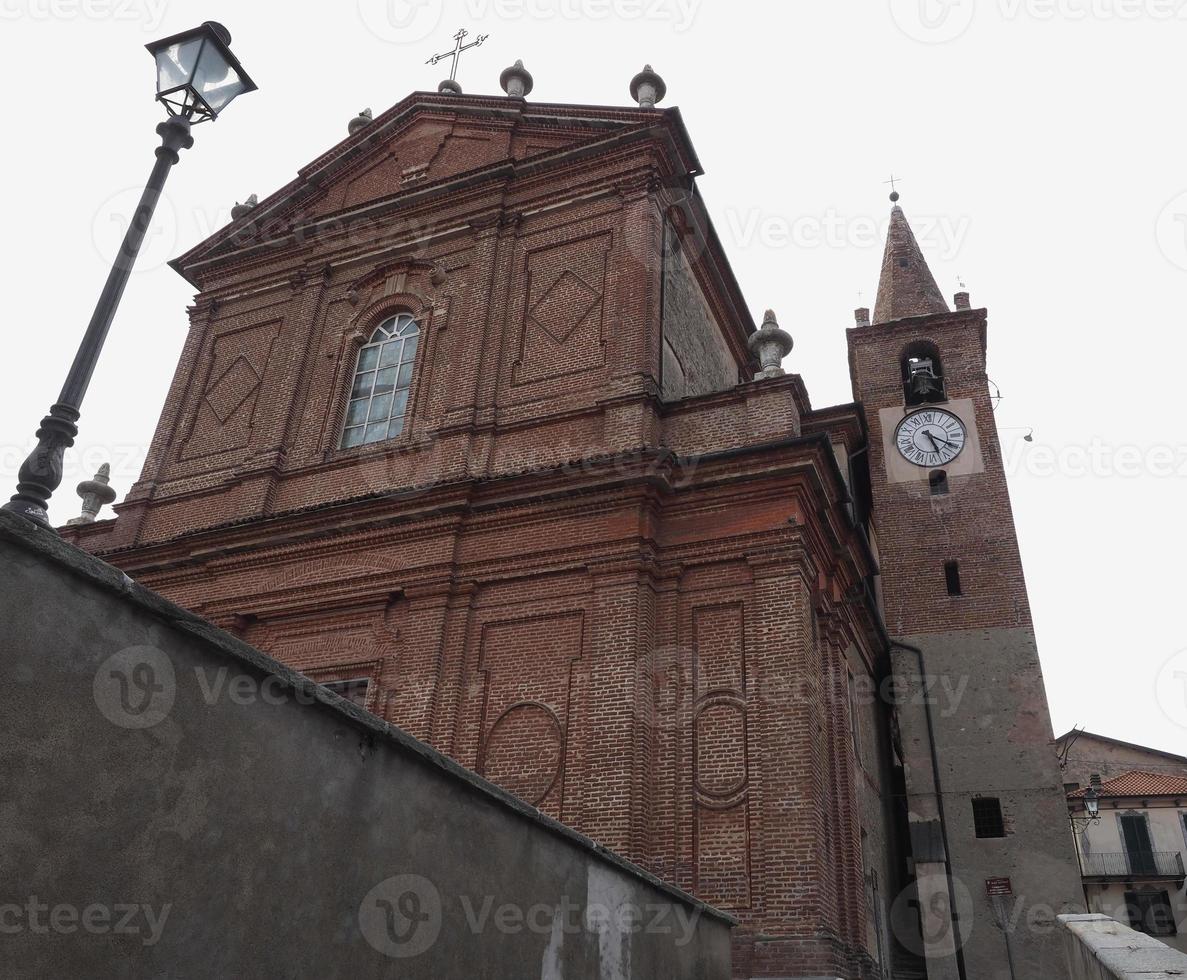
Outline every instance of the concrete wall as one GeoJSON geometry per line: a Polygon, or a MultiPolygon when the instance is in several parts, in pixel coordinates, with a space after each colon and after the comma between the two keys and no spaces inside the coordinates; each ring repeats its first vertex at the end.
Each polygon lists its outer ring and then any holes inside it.
{"type": "Polygon", "coordinates": [[[1070,980],[1164,980],[1187,973],[1187,955],[1171,949],[1157,940],[1137,932],[1104,915],[1060,915],[1058,922],[1070,980]]]}
{"type": "Polygon", "coordinates": [[[729,975],[730,919],[678,892],[477,778],[442,756],[128,580],[123,574],[10,515],[0,513],[0,614],[5,625],[5,655],[0,660],[0,771],[5,775],[0,826],[6,863],[0,895],[0,962],[5,980],[48,977],[251,976],[259,977],[560,978],[725,980],[729,975]]]}

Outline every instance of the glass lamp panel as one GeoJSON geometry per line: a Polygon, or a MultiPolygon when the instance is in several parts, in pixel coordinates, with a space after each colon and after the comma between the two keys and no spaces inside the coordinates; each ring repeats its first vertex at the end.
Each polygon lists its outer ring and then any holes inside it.
{"type": "Polygon", "coordinates": [[[211,109],[217,112],[226,106],[231,100],[244,91],[245,86],[240,76],[224,57],[216,44],[208,42],[202,50],[191,84],[211,109]]]}
{"type": "Polygon", "coordinates": [[[213,111],[220,112],[231,101],[245,90],[245,85],[233,69],[228,68],[228,76],[216,82],[210,82],[199,88],[200,94],[213,111]]]}
{"type": "Polygon", "coordinates": [[[204,38],[198,37],[170,45],[154,52],[158,73],[157,92],[164,92],[188,83],[193,72],[204,38]]]}

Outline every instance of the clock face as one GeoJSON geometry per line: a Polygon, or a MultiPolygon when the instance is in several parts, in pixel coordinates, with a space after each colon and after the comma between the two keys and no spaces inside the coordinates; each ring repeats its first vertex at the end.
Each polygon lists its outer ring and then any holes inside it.
{"type": "Polygon", "coordinates": [[[962,421],[955,415],[945,410],[928,408],[906,416],[897,427],[895,441],[900,454],[909,462],[921,467],[932,468],[950,463],[964,450],[966,439],[966,430],[962,421]]]}

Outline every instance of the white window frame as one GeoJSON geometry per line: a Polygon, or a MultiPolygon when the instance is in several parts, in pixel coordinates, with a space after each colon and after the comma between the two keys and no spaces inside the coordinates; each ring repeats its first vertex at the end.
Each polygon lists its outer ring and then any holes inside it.
{"type": "Polygon", "coordinates": [[[366,344],[359,348],[355,359],[339,443],[339,449],[352,449],[396,438],[403,433],[408,413],[417,352],[421,332],[419,324],[410,313],[398,313],[387,318],[375,328],[366,344]]]}

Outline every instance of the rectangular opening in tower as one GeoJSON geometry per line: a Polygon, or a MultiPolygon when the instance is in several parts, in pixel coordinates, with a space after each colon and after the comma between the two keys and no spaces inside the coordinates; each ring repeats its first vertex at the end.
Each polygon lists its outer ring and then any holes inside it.
{"type": "Polygon", "coordinates": [[[962,592],[960,573],[959,566],[959,562],[953,560],[944,563],[944,572],[948,596],[960,596],[962,592]]]}

